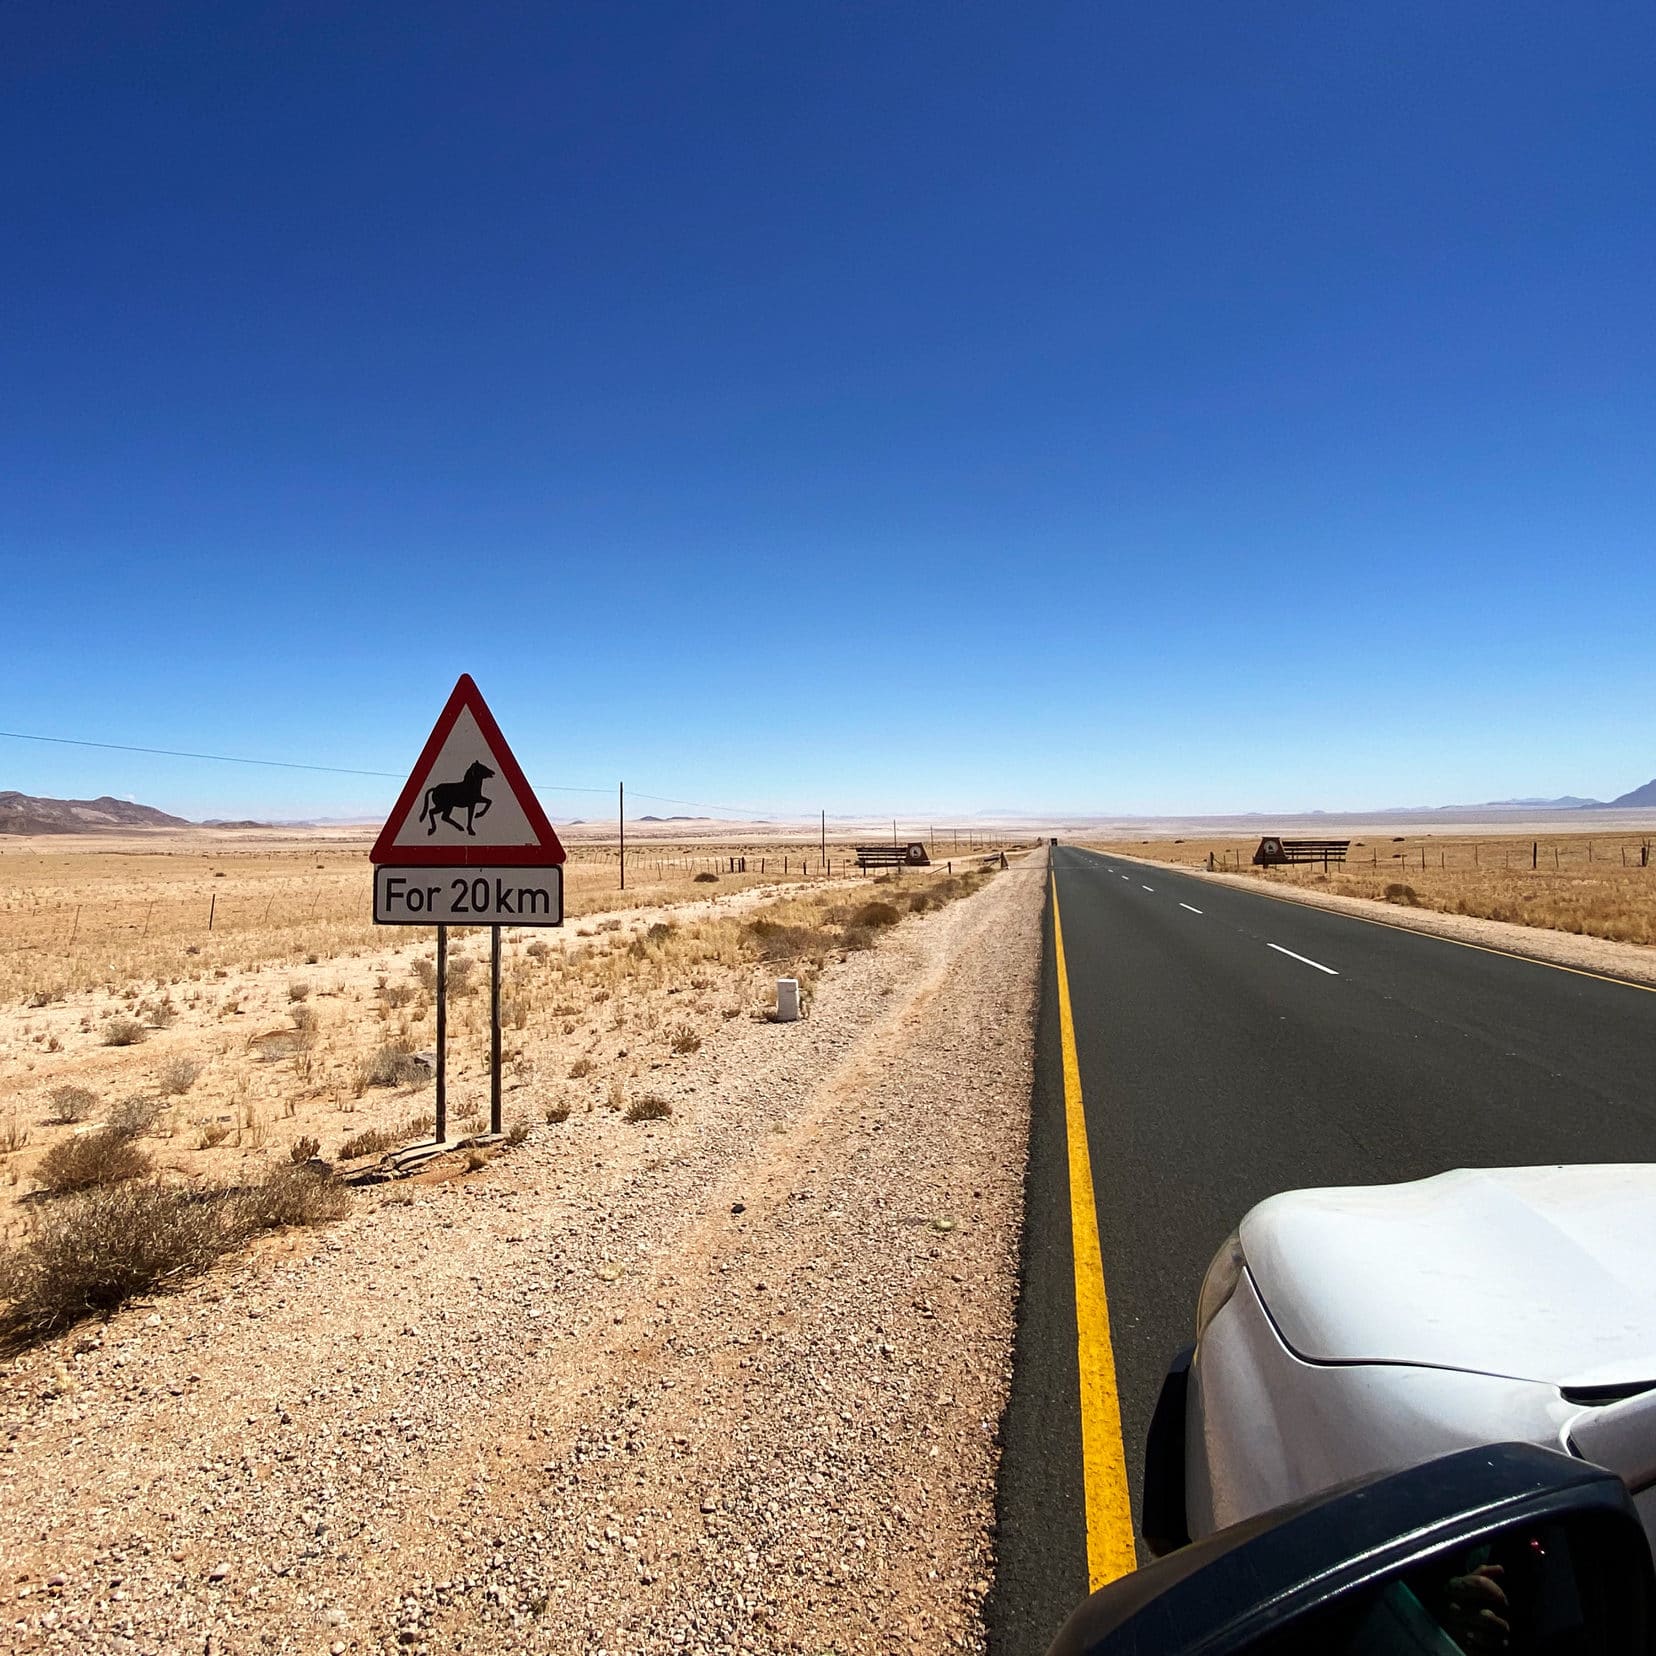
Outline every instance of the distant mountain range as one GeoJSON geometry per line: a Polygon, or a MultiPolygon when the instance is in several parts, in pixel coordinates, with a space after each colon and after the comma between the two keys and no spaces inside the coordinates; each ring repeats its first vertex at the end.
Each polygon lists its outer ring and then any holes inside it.
{"type": "Polygon", "coordinates": [[[174,828],[191,826],[186,820],[154,808],[107,796],[91,800],[67,800],[30,796],[14,791],[0,792],[0,835],[40,835],[119,831],[132,828],[174,828]]]}

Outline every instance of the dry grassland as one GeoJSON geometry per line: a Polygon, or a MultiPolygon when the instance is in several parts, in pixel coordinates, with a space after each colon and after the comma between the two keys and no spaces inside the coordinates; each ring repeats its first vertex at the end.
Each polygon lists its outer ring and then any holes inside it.
{"type": "Polygon", "coordinates": [[[1634,833],[1574,834],[1537,839],[1533,836],[1369,835],[1353,840],[1349,862],[1324,872],[1320,865],[1259,870],[1250,864],[1260,839],[1115,840],[1093,844],[1094,849],[1204,867],[1251,874],[1275,884],[1289,884],[1351,896],[1635,944],[1656,945],[1656,844],[1634,833]],[[1642,848],[1650,843],[1648,866],[1641,863],[1642,848]]]}
{"type": "MultiPolygon", "coordinates": [[[[74,1141],[113,1121],[162,1180],[216,1190],[246,1189],[309,1152],[333,1161],[375,1156],[431,1131],[430,1073],[413,1056],[435,1044],[433,932],[371,925],[369,871],[360,845],[200,851],[4,853],[0,863],[0,1244],[18,1241],[50,1206],[44,1183],[74,1141]]],[[[826,961],[872,944],[883,927],[970,890],[983,875],[907,870],[901,876],[800,878],[800,846],[747,851],[749,873],[728,872],[739,847],[719,848],[720,879],[697,882],[713,857],[673,869],[665,846],[630,867],[628,892],[616,891],[613,861],[576,852],[568,871],[568,924],[561,930],[510,929],[503,936],[503,1024],[507,1121],[578,1133],[583,1114],[610,1110],[649,1120],[652,1076],[686,1062],[721,1020],[767,1014],[777,975],[798,976],[806,1002],[826,961]],[[650,884],[636,882],[646,860],[656,864],[650,884]]],[[[450,1131],[481,1131],[487,1110],[488,932],[450,928],[450,1131]]]]}

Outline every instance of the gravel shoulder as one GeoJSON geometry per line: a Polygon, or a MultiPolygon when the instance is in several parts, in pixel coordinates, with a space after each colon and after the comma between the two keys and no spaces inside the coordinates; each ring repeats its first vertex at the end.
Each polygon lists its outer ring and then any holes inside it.
{"type": "Polygon", "coordinates": [[[1252,875],[1214,871],[1159,859],[1112,852],[1124,860],[1159,867],[1274,898],[1339,911],[1405,928],[1531,957],[1583,971],[1656,985],[1656,951],[1646,945],[1619,942],[1539,927],[1447,913],[1373,899],[1346,896],[1268,880],[1252,875]]]}
{"type": "Polygon", "coordinates": [[[171,1651],[922,1651],[984,1648],[981,1608],[990,1578],[998,1427],[1009,1381],[1045,857],[1038,852],[970,897],[898,925],[881,943],[826,970],[804,1023],[727,1022],[664,1087],[675,1113],[647,1125],[589,1116],[581,1133],[538,1125],[528,1143],[469,1178],[386,1188],[338,1227],[277,1238],[250,1260],[30,1351],[0,1374],[0,1563],[6,1648],[171,1651]]]}

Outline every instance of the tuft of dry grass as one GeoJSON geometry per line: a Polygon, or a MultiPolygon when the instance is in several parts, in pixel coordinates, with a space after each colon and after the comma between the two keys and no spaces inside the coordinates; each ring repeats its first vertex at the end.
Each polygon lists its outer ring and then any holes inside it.
{"type": "Polygon", "coordinates": [[[289,1154],[290,1163],[296,1165],[305,1163],[320,1156],[321,1146],[319,1140],[313,1136],[301,1136],[291,1143],[289,1154]]]}
{"type": "Polygon", "coordinates": [[[673,1115],[670,1103],[665,1099],[656,1095],[648,1095],[636,1100],[627,1107],[624,1119],[629,1122],[637,1122],[665,1119],[673,1115]]]}
{"type": "Polygon", "coordinates": [[[688,1055],[697,1052],[702,1044],[702,1037],[689,1025],[679,1025],[670,1034],[670,1048],[677,1055],[688,1055]]]}
{"type": "Polygon", "coordinates": [[[521,1145],[529,1137],[529,1129],[526,1123],[520,1121],[512,1124],[505,1134],[505,1142],[511,1146],[521,1145]]]}
{"type": "Polygon", "coordinates": [[[123,1139],[133,1140],[152,1135],[166,1109],[159,1100],[140,1094],[133,1094],[121,1102],[109,1114],[108,1131],[123,1139]]]}
{"type": "Polygon", "coordinates": [[[411,1117],[399,1125],[366,1130],[345,1140],[340,1146],[339,1160],[352,1160],[362,1157],[381,1154],[419,1140],[434,1129],[434,1117],[428,1113],[411,1117]]]}
{"type": "Polygon", "coordinates": [[[853,926],[871,930],[896,925],[902,916],[894,904],[886,901],[871,901],[861,904],[853,913],[849,922],[853,926]]]}
{"type": "Polygon", "coordinates": [[[203,1066],[194,1059],[179,1057],[166,1062],[157,1073],[156,1084],[163,1097],[180,1097],[187,1093],[201,1075],[203,1066]]]}
{"type": "Polygon", "coordinates": [[[580,1079],[592,1073],[593,1065],[591,1059],[583,1055],[575,1060],[570,1066],[569,1079],[580,1079]]]}
{"type": "Polygon", "coordinates": [[[147,1032],[144,1025],[135,1018],[124,1015],[117,1015],[108,1019],[104,1026],[103,1043],[108,1046],[121,1047],[138,1044],[144,1040],[147,1032]]]}
{"type": "Polygon", "coordinates": [[[360,1065],[358,1076],[360,1090],[372,1087],[410,1087],[424,1082],[430,1076],[426,1066],[415,1058],[407,1046],[393,1042],[383,1045],[360,1065]]]}
{"type": "Polygon", "coordinates": [[[153,1170],[148,1156],[125,1136],[105,1128],[63,1139],[43,1156],[34,1171],[34,1179],[52,1195],[62,1195],[96,1186],[105,1186],[145,1176],[153,1170]]]}
{"type": "Polygon", "coordinates": [[[30,1131],[18,1122],[14,1115],[0,1123],[0,1159],[26,1147],[30,1141],[30,1131]]]}
{"type": "Polygon", "coordinates": [[[273,1168],[263,1179],[236,1194],[236,1227],[247,1233],[289,1226],[312,1225],[341,1218],[350,1210],[350,1190],[330,1174],[299,1162],[273,1168]]]}
{"type": "MultiPolygon", "coordinates": [[[[549,1124],[560,1124],[567,1121],[571,1113],[571,1106],[566,1101],[558,1101],[547,1106],[545,1110],[545,1121],[549,1124]]],[[[4,1139],[0,1139],[2,1145],[4,1139]]]]}

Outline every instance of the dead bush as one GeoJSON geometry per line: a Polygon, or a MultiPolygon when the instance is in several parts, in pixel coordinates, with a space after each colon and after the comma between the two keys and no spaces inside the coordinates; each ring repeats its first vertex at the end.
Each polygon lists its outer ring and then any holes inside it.
{"type": "Polygon", "coordinates": [[[85,1316],[111,1310],[137,1294],[150,1293],[204,1269],[240,1237],[218,1195],[146,1181],[88,1190],[40,1210],[18,1245],[0,1257],[0,1299],[9,1303],[4,1320],[12,1336],[36,1336],[70,1324],[85,1316]]]}
{"type": "Polygon", "coordinates": [[[655,1095],[650,1095],[636,1100],[626,1108],[625,1119],[629,1122],[649,1121],[669,1118],[672,1113],[671,1105],[667,1100],[655,1095]]]}
{"type": "Polygon", "coordinates": [[[537,939],[528,945],[525,952],[529,957],[538,961],[547,957],[551,952],[550,946],[543,941],[537,939]]]}
{"type": "Polygon", "coordinates": [[[165,1110],[159,1099],[140,1094],[133,1094],[116,1106],[109,1114],[108,1131],[120,1138],[131,1141],[151,1135],[165,1110]]]}
{"type": "Polygon", "coordinates": [[[388,1042],[361,1063],[358,1076],[361,1087],[404,1087],[420,1084],[428,1078],[428,1069],[404,1045],[388,1042]]]}
{"type": "Polygon", "coordinates": [[[168,1061],[157,1073],[156,1085],[163,1096],[180,1097],[189,1091],[201,1074],[203,1065],[193,1059],[181,1057],[168,1061]]]}
{"type": "Polygon", "coordinates": [[[116,1047],[135,1045],[143,1041],[146,1035],[145,1027],[136,1019],[126,1015],[117,1015],[110,1018],[104,1026],[103,1044],[116,1047]]]}
{"type": "Polygon", "coordinates": [[[1407,906],[1419,906],[1419,896],[1413,887],[1405,883],[1393,882],[1387,884],[1384,889],[1385,900],[1407,906]]]}
{"type": "Polygon", "coordinates": [[[715,873],[708,871],[703,871],[697,873],[694,877],[694,883],[714,883],[719,880],[719,876],[715,873]]]}
{"type": "Polygon", "coordinates": [[[572,1063],[569,1072],[569,1079],[580,1079],[590,1074],[594,1066],[590,1058],[586,1056],[581,1056],[572,1063]]]}
{"type": "Polygon", "coordinates": [[[702,1046],[702,1037],[689,1025],[680,1025],[673,1030],[670,1037],[671,1050],[676,1054],[687,1055],[695,1053],[702,1046]]]}
{"type": "Polygon", "coordinates": [[[419,988],[430,994],[435,992],[436,982],[436,966],[433,960],[421,958],[415,960],[411,966],[411,972],[419,988]]]}
{"type": "Polygon", "coordinates": [[[98,1106],[98,1098],[89,1088],[72,1085],[62,1085],[54,1088],[48,1096],[52,1111],[51,1120],[59,1124],[73,1124],[86,1120],[98,1106]]]}
{"type": "Polygon", "coordinates": [[[34,1178],[53,1195],[61,1195],[88,1188],[109,1185],[144,1176],[152,1170],[149,1157],[130,1140],[107,1129],[78,1134],[52,1147],[36,1166],[34,1178]]]}
{"type": "Polygon", "coordinates": [[[527,1124],[520,1122],[514,1122],[508,1130],[505,1136],[506,1143],[511,1146],[521,1145],[527,1139],[529,1132],[527,1124]]]}
{"type": "Polygon", "coordinates": [[[341,1218],[350,1210],[350,1190],[330,1173],[300,1163],[274,1168],[266,1177],[238,1194],[236,1221],[244,1231],[253,1232],[295,1225],[312,1225],[341,1218]]]}
{"type": "Polygon", "coordinates": [[[150,1026],[159,1029],[169,1028],[176,1018],[178,1012],[168,997],[163,1000],[150,1011],[150,1026]]]}
{"type": "Polygon", "coordinates": [[[290,1145],[289,1158],[291,1164],[300,1165],[319,1157],[321,1148],[320,1141],[313,1136],[301,1136],[290,1145]]]}
{"type": "Polygon", "coordinates": [[[466,997],[476,992],[478,987],[473,977],[479,963],[468,956],[451,956],[447,964],[447,992],[453,997],[466,997]]]}
{"type": "Polygon", "coordinates": [[[305,979],[294,979],[289,981],[287,988],[287,992],[290,1003],[300,1003],[306,1001],[311,992],[311,985],[305,979]]]}
{"type": "Polygon", "coordinates": [[[901,917],[895,905],[889,902],[876,900],[862,904],[852,914],[850,923],[854,926],[871,930],[897,924],[901,917]]]}
{"type": "Polygon", "coordinates": [[[650,925],[645,933],[646,941],[653,943],[660,943],[665,941],[673,935],[676,929],[675,925],[670,922],[658,921],[650,925]]]}
{"type": "Polygon", "coordinates": [[[874,947],[876,940],[875,934],[865,928],[852,926],[846,928],[841,937],[841,944],[844,949],[850,952],[865,950],[874,947]]]}
{"type": "Polygon", "coordinates": [[[197,1142],[197,1149],[206,1149],[215,1148],[224,1143],[230,1135],[231,1129],[227,1123],[204,1123],[201,1127],[197,1142]]]}
{"type": "Polygon", "coordinates": [[[545,1110],[545,1119],[548,1124],[560,1124],[568,1120],[571,1112],[571,1106],[566,1102],[560,1101],[548,1105],[545,1110]]]}
{"type": "Polygon", "coordinates": [[[384,1004],[393,1009],[399,1009],[408,1004],[415,998],[416,992],[415,987],[408,985],[382,985],[376,992],[384,1004]]]}
{"type": "Polygon", "coordinates": [[[290,1008],[290,1021],[295,1032],[301,1036],[314,1037],[318,1027],[318,1017],[315,1009],[307,1005],[298,1005],[290,1008]]]}

